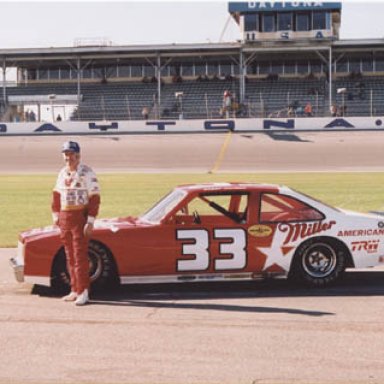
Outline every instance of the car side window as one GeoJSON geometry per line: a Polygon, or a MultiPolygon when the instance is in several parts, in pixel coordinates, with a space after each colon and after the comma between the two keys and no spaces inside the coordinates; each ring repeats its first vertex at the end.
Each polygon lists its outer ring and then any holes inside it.
{"type": "Polygon", "coordinates": [[[200,223],[210,223],[231,222],[240,223],[245,222],[247,213],[248,199],[248,194],[244,193],[227,193],[218,193],[200,194],[190,201],[176,213],[176,222],[180,222],[185,223],[189,222],[188,217],[191,217],[195,222],[200,220],[200,223]]]}
{"type": "Polygon", "coordinates": [[[289,196],[279,194],[265,193],[261,195],[260,212],[260,222],[263,223],[286,222],[299,221],[307,221],[322,220],[325,218],[323,214],[314,208],[301,201],[289,196]]]}

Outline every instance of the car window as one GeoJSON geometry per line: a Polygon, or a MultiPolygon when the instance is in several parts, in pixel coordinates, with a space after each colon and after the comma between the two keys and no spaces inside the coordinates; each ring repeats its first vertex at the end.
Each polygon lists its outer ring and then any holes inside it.
{"type": "Polygon", "coordinates": [[[248,194],[235,192],[235,193],[200,194],[190,201],[177,212],[176,217],[183,217],[187,216],[205,218],[205,220],[214,219],[220,220],[221,219],[227,219],[237,223],[244,222],[246,218],[248,202],[248,194]]]}
{"type": "Polygon", "coordinates": [[[292,197],[286,195],[265,193],[261,195],[260,214],[260,222],[266,223],[277,222],[304,221],[322,220],[325,218],[323,214],[314,208],[292,197]]]}

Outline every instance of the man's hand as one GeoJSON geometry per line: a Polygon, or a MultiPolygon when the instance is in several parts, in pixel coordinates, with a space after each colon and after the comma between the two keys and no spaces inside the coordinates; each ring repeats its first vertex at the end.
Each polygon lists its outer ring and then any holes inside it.
{"type": "Polygon", "coordinates": [[[52,218],[53,224],[54,226],[58,226],[59,224],[59,214],[55,212],[53,213],[52,214],[52,218]]]}
{"type": "Polygon", "coordinates": [[[90,237],[93,231],[93,224],[91,223],[86,223],[84,227],[84,234],[86,237],[90,237]]]}

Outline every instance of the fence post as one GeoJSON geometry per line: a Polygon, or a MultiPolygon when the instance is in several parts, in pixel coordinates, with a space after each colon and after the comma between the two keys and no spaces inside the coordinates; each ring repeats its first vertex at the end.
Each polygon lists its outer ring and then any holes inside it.
{"type": "Polygon", "coordinates": [[[131,120],[131,115],[130,106],[129,102],[128,95],[125,95],[127,108],[128,118],[128,120],[131,120]]]}
{"type": "Polygon", "coordinates": [[[372,118],[373,114],[373,89],[371,89],[370,92],[370,115],[372,118]]]}

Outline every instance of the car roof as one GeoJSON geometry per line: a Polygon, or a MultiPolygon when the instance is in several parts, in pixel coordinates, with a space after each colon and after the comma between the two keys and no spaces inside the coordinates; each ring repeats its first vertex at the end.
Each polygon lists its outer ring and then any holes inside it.
{"type": "Polygon", "coordinates": [[[246,191],[262,191],[273,192],[275,193],[281,191],[282,189],[287,190],[287,187],[284,187],[274,184],[252,183],[246,182],[219,182],[215,183],[210,183],[190,184],[180,185],[175,188],[188,192],[195,191],[207,192],[220,191],[228,191],[239,190],[246,191]]]}

